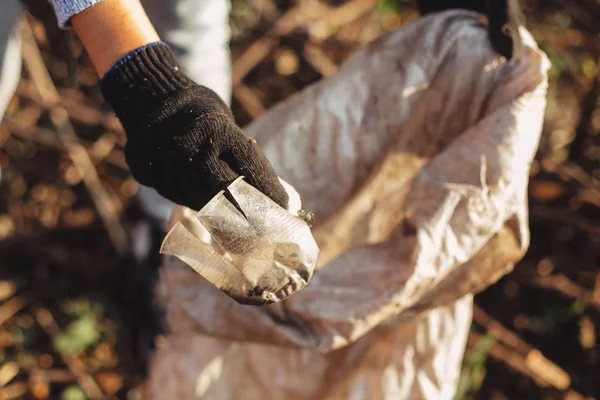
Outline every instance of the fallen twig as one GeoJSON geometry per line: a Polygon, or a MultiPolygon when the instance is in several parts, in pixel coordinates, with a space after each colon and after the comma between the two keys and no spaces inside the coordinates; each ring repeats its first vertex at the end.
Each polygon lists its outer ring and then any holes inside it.
{"type": "MultiPolygon", "coordinates": [[[[67,150],[66,149],[63,142],[58,139],[55,133],[47,129],[36,126],[30,128],[26,128],[12,122],[12,118],[9,118],[4,122],[10,133],[23,139],[35,142],[48,147],[63,151],[67,150]]],[[[97,161],[104,161],[124,171],[128,171],[128,167],[125,160],[123,151],[119,149],[113,149],[111,152],[103,157],[96,158],[97,161]]],[[[89,154],[95,143],[83,140],[82,140],[79,142],[85,147],[89,154]]]]}
{"type": "MultiPolygon", "coordinates": [[[[539,365],[541,353],[536,350],[524,356],[517,351],[511,349],[505,346],[501,343],[496,343],[489,348],[489,355],[493,358],[506,364],[518,372],[533,379],[540,387],[552,387],[559,390],[568,392],[572,399],[585,399],[581,394],[569,389],[570,385],[570,377],[560,369],[556,370],[550,367],[544,362],[539,365]]],[[[471,331],[469,334],[468,341],[469,346],[474,346],[482,339],[481,335],[471,331]]]]}
{"type": "Polygon", "coordinates": [[[24,382],[15,382],[1,389],[0,390],[0,400],[8,400],[20,398],[25,395],[28,391],[28,385],[24,382]]]}
{"type": "MultiPolygon", "coordinates": [[[[331,36],[343,26],[359,18],[375,8],[377,2],[373,0],[354,0],[340,6],[332,8],[314,0],[305,0],[296,7],[289,10],[276,20],[271,29],[264,35],[252,43],[235,61],[232,72],[233,96],[238,100],[243,108],[252,118],[256,118],[263,113],[265,108],[260,99],[246,86],[242,82],[246,75],[267,56],[277,46],[280,37],[290,33],[295,29],[316,21],[327,22],[328,32],[325,38],[331,36]]],[[[332,75],[337,71],[337,66],[317,45],[308,43],[304,51],[304,57],[319,73],[325,77],[332,75]]],[[[269,15],[273,18],[273,12],[269,15]]]]}
{"type": "Polygon", "coordinates": [[[261,115],[264,111],[264,106],[258,97],[249,87],[242,83],[240,83],[234,87],[233,92],[234,97],[238,100],[240,104],[248,114],[250,116],[254,119],[261,115]]]}
{"type": "Polygon", "coordinates": [[[593,177],[577,164],[568,161],[560,164],[550,159],[545,159],[540,163],[545,171],[557,174],[563,179],[572,179],[579,183],[582,187],[582,191],[579,193],[581,200],[582,200],[600,207],[600,183],[593,177]]]}
{"type": "Polygon", "coordinates": [[[0,307],[0,327],[8,320],[13,316],[24,308],[26,304],[26,301],[20,297],[13,297],[1,306],[0,307]]]}
{"type": "Polygon", "coordinates": [[[494,319],[478,306],[474,304],[473,311],[473,320],[478,324],[484,328],[496,338],[524,355],[533,350],[533,347],[531,346],[519,337],[513,332],[505,327],[498,321],[494,319]]]}
{"type": "Polygon", "coordinates": [[[311,0],[302,1],[298,6],[287,11],[276,21],[271,29],[263,36],[255,41],[238,57],[233,66],[232,77],[232,83],[234,87],[241,82],[248,73],[269,54],[279,41],[279,37],[289,34],[295,29],[310,21],[323,15],[323,11],[329,8],[317,1],[311,0]]]}
{"type": "MultiPolygon", "coordinates": [[[[593,307],[600,312],[600,296],[595,295],[594,291],[583,287],[572,281],[566,275],[558,274],[560,275],[542,276],[534,276],[526,275],[526,279],[522,279],[523,283],[530,284],[555,291],[565,296],[575,300],[579,300],[588,305],[593,307]]],[[[515,277],[520,278],[519,273],[515,277]]],[[[525,276],[523,273],[521,276],[525,276]]]]}
{"type": "Polygon", "coordinates": [[[539,217],[546,219],[556,220],[568,224],[572,225],[595,236],[600,236],[600,228],[593,222],[583,217],[570,212],[566,212],[559,209],[540,205],[530,208],[530,213],[532,216],[539,217]]]}
{"type": "Polygon", "coordinates": [[[3,301],[8,299],[13,296],[16,292],[16,287],[15,283],[11,280],[0,280],[0,301],[3,301]]]}
{"type": "Polygon", "coordinates": [[[80,175],[93,200],[99,214],[107,230],[112,243],[118,253],[123,256],[127,251],[127,237],[124,229],[119,220],[114,204],[101,183],[96,170],[86,150],[79,142],[66,110],[60,105],[60,97],[47,70],[30,27],[26,19],[21,19],[20,28],[23,39],[23,57],[34,84],[44,104],[51,109],[50,117],[58,132],[58,135],[67,151],[77,171],[80,175]]]}
{"type": "Polygon", "coordinates": [[[337,7],[332,8],[314,0],[300,2],[299,6],[289,10],[281,16],[267,33],[249,46],[237,59],[233,66],[232,83],[234,87],[240,83],[248,73],[266,57],[279,41],[279,37],[289,34],[295,29],[317,20],[327,20],[329,36],[333,34],[341,27],[359,18],[376,7],[378,1],[372,0],[354,0],[337,7]]]}
{"type": "Polygon", "coordinates": [[[67,370],[59,369],[43,369],[37,368],[32,370],[29,376],[30,380],[41,380],[50,383],[68,383],[77,381],[77,377],[71,372],[67,370]]]}
{"type": "Polygon", "coordinates": [[[374,10],[379,2],[376,0],[353,0],[333,8],[329,8],[322,18],[327,23],[329,36],[334,34],[343,27],[350,24],[374,10]]]}
{"type": "Polygon", "coordinates": [[[307,43],[304,50],[304,57],[323,77],[327,77],[332,75],[336,73],[338,68],[336,64],[329,57],[319,46],[313,43],[307,43]]]}
{"type": "MultiPolygon", "coordinates": [[[[118,119],[114,114],[102,111],[91,105],[77,99],[73,99],[68,96],[60,96],[60,104],[68,113],[71,119],[80,123],[95,126],[101,126],[110,131],[120,134],[121,143],[125,140],[123,128],[118,119]]],[[[44,109],[48,109],[47,105],[43,104],[37,91],[36,86],[33,82],[26,80],[22,80],[17,89],[17,94],[29,100],[34,102],[44,109]]]]}
{"type": "Polygon", "coordinates": [[[281,17],[270,31],[262,37],[253,42],[236,60],[232,69],[232,83],[234,87],[241,83],[245,76],[268,55],[271,50],[275,47],[279,40],[279,36],[291,32],[299,23],[300,18],[296,17],[301,12],[295,8],[288,11],[281,17]]]}
{"type": "Polygon", "coordinates": [[[14,362],[7,362],[0,366],[0,388],[4,387],[18,375],[20,369],[19,364],[13,361],[14,362]]]}
{"type": "Polygon", "coordinates": [[[495,349],[498,356],[503,355],[509,365],[513,366],[522,372],[523,367],[527,368],[529,372],[527,375],[534,376],[538,380],[546,381],[547,384],[561,390],[569,389],[571,381],[568,373],[553,362],[549,360],[538,350],[522,339],[516,334],[504,326],[498,321],[494,319],[476,304],[473,309],[473,320],[509,348],[505,349],[495,349]],[[522,360],[515,360],[519,358],[522,360]]]}

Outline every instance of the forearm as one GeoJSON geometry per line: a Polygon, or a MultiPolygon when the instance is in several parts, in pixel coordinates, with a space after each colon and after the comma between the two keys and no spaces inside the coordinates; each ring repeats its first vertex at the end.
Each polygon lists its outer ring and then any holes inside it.
{"type": "Polygon", "coordinates": [[[139,0],[104,0],[71,17],[72,26],[85,47],[100,78],[117,62],[133,50],[150,43],[160,41],[159,37],[147,16],[139,0]]]}

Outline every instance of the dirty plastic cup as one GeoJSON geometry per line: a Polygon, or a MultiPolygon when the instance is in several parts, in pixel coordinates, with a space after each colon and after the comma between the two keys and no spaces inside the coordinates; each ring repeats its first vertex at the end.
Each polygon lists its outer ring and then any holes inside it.
{"type": "MultiPolygon", "coordinates": [[[[197,213],[194,219],[185,225],[181,222],[176,223],[164,239],[161,249],[161,253],[177,257],[218,288],[241,304],[266,304],[281,301],[305,287],[313,275],[319,251],[308,224],[302,219],[283,208],[239,177],[227,187],[227,191],[237,204],[238,208],[227,198],[225,190],[219,193],[197,213]],[[207,241],[207,231],[211,236],[207,241]]],[[[288,191],[291,186],[282,181],[288,191]]]]}

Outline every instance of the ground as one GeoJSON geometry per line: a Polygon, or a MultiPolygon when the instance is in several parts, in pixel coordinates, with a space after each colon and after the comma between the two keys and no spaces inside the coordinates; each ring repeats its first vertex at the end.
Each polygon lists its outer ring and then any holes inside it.
{"type": "MultiPolygon", "coordinates": [[[[42,7],[31,10],[47,24],[29,15],[28,20],[45,62],[36,62],[35,55],[28,51],[22,80],[0,132],[0,399],[25,398],[43,399],[138,398],[144,380],[145,359],[158,322],[150,305],[150,288],[154,271],[117,254],[97,211],[97,193],[104,193],[124,230],[136,219],[136,206],[130,201],[138,188],[127,172],[122,153],[123,137],[120,126],[101,101],[96,85],[96,77],[80,45],[70,32],[57,31],[42,7]],[[45,63],[59,91],[62,105],[68,112],[79,144],[85,147],[101,179],[98,183],[88,176],[85,186],[52,121],[50,97],[39,95],[37,79],[45,70],[45,63]]],[[[552,62],[549,102],[540,149],[531,171],[530,198],[531,247],[512,273],[476,297],[476,309],[457,399],[571,398],[600,398],[600,336],[600,109],[599,105],[600,5],[596,0],[531,0],[523,3],[528,27],[552,62]]],[[[334,72],[341,62],[362,44],[417,17],[412,2],[363,0],[336,1],[234,0],[232,14],[235,89],[232,109],[240,126],[307,85],[334,72]],[[307,3],[314,12],[308,14],[297,11],[307,3]]]]}

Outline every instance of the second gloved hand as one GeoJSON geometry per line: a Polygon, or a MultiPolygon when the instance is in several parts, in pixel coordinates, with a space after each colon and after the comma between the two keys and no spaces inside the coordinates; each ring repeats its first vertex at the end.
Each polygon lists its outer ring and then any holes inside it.
{"type": "Polygon", "coordinates": [[[103,96],[118,116],[126,132],[127,140],[125,150],[126,160],[135,179],[143,185],[155,188],[161,195],[179,204],[198,210],[240,175],[245,176],[246,181],[283,207],[287,209],[288,197],[271,165],[255,142],[244,134],[236,124],[228,106],[211,90],[196,84],[181,72],[173,54],[164,43],[154,43],[135,51],[117,63],[102,79],[100,83],[103,96]]]}
{"type": "Polygon", "coordinates": [[[509,59],[513,57],[513,41],[506,28],[511,26],[511,19],[520,15],[520,11],[518,5],[518,0],[511,1],[507,0],[416,0],[417,7],[422,15],[456,9],[462,9],[475,11],[484,14],[488,17],[488,34],[491,44],[495,51],[509,59]]]}

